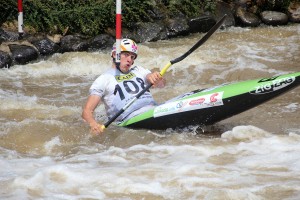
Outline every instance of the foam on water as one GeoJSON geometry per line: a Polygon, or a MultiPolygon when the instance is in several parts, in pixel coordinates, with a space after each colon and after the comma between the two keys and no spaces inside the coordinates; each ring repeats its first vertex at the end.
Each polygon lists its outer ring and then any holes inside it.
{"type": "Polygon", "coordinates": [[[28,118],[42,118],[47,115],[47,118],[59,117],[68,116],[72,115],[81,111],[80,107],[71,106],[67,106],[59,107],[52,105],[48,105],[38,104],[35,102],[33,102],[37,99],[33,98],[27,98],[25,99],[35,100],[32,102],[27,102],[23,100],[22,101],[16,100],[11,100],[8,102],[4,102],[4,101],[0,104],[0,108],[2,111],[6,111],[10,112],[19,110],[28,111],[28,118]]]}
{"type": "Polygon", "coordinates": [[[73,53],[55,54],[50,58],[46,60],[42,60],[35,63],[29,64],[25,66],[20,65],[16,65],[11,68],[7,70],[0,71],[0,77],[21,77],[19,76],[30,78],[43,78],[55,76],[85,76],[101,74],[111,66],[111,59],[107,53],[99,52],[95,53],[81,52],[75,52],[73,53]],[[86,59],[82,59],[83,56],[86,59]]]}
{"type": "MultiPolygon", "coordinates": [[[[284,135],[274,135],[256,127],[250,126],[239,126],[223,134],[220,139],[211,142],[207,140],[199,140],[197,144],[186,144],[172,145],[164,144],[163,139],[160,143],[154,142],[144,145],[134,145],[128,148],[111,147],[98,153],[84,154],[75,154],[63,159],[59,157],[55,158],[45,157],[20,159],[16,156],[6,160],[2,160],[1,174],[6,174],[3,178],[10,183],[11,192],[15,191],[19,194],[29,198],[58,199],[62,198],[71,199],[89,198],[104,199],[114,199],[111,195],[115,197],[127,196],[129,198],[150,196],[156,198],[172,199],[176,198],[191,199],[269,199],[273,196],[267,190],[279,190],[279,198],[296,197],[300,195],[299,179],[300,175],[300,162],[299,147],[300,136],[296,134],[284,135]],[[13,165],[15,170],[11,171],[13,165]]],[[[47,144],[48,148],[54,144],[60,144],[59,139],[54,138],[47,144]]]]}
{"type": "Polygon", "coordinates": [[[295,111],[299,110],[300,106],[299,108],[299,103],[298,102],[296,103],[292,103],[286,106],[285,106],[281,109],[283,113],[284,112],[297,112],[295,111]]]}

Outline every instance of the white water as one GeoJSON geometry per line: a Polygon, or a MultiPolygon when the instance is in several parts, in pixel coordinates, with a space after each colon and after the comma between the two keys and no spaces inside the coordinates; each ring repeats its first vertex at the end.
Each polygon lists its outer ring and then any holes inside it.
{"type": "MultiPolygon", "coordinates": [[[[89,128],[81,120],[81,108],[87,98],[89,86],[97,76],[111,66],[109,52],[91,53],[73,53],[57,54],[46,60],[22,66],[21,65],[0,71],[0,199],[134,199],[229,199],[240,200],[280,199],[293,200],[300,199],[300,104],[300,88],[296,88],[283,95],[253,109],[209,127],[192,127],[182,130],[151,131],[147,130],[134,130],[110,126],[102,136],[92,137],[89,133],[89,128]]],[[[208,41],[186,59],[175,65],[166,73],[167,87],[163,89],[152,89],[154,96],[159,103],[185,92],[226,83],[266,77],[299,71],[300,53],[300,25],[281,27],[263,27],[252,29],[232,28],[215,33],[208,41]]],[[[204,34],[196,34],[189,37],[157,42],[140,44],[140,53],[136,63],[151,69],[161,69],[169,61],[179,56],[190,48],[204,34]]],[[[97,115],[102,121],[106,120],[101,105],[97,110],[97,115]]]]}

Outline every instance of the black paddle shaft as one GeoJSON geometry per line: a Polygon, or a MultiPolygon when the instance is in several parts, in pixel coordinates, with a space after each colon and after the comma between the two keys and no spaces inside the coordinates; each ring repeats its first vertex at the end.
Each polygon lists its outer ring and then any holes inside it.
{"type": "Polygon", "coordinates": [[[199,47],[208,40],[213,33],[222,25],[224,21],[227,16],[226,13],[209,31],[196,43],[193,47],[181,56],[170,61],[172,65],[183,60],[184,59],[199,47]]]}
{"type": "Polygon", "coordinates": [[[107,127],[118,117],[131,105],[135,102],[135,100],[139,98],[141,96],[148,90],[152,87],[152,84],[147,85],[140,93],[139,93],[135,96],[133,100],[132,100],[124,107],[104,124],[105,128],[107,127]]]}

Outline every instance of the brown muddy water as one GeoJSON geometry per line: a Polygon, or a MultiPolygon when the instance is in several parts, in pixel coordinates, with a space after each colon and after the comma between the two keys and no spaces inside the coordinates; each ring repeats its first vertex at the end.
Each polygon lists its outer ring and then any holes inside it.
{"type": "MultiPolygon", "coordinates": [[[[22,66],[18,65],[0,71],[0,199],[55,199],[59,200],[88,199],[119,199],[123,200],[136,199],[202,199],[212,200],[278,199],[295,200],[300,198],[300,87],[296,88],[283,95],[257,107],[208,127],[192,127],[188,129],[155,131],[149,130],[134,130],[111,125],[102,136],[91,137],[88,126],[81,119],[82,107],[87,97],[89,87],[96,78],[111,66],[109,52],[85,53],[74,52],[54,55],[46,60],[22,66]]],[[[166,74],[167,86],[162,89],[152,89],[155,99],[160,103],[188,91],[215,86],[220,84],[267,77],[300,71],[300,24],[281,27],[233,28],[218,31],[202,46],[180,63],[174,64],[166,74]]],[[[201,38],[204,34],[195,34],[188,37],[150,43],[140,43],[140,53],[136,63],[150,69],[161,69],[169,61],[181,55],[201,38]]],[[[105,121],[104,109],[101,105],[97,110],[97,115],[100,120],[105,121]]]]}

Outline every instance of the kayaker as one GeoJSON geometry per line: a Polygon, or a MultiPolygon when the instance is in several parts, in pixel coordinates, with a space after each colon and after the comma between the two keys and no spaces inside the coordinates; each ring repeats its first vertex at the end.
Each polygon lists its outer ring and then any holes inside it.
{"type": "MultiPolygon", "coordinates": [[[[97,107],[100,103],[104,103],[105,108],[108,118],[112,117],[143,89],[146,85],[151,83],[155,87],[164,87],[165,81],[158,71],[152,72],[149,70],[142,67],[133,65],[138,55],[138,46],[133,40],[125,38],[121,40],[121,49],[120,64],[117,68],[115,60],[116,54],[116,44],[114,44],[111,54],[112,60],[112,68],[99,76],[90,87],[89,92],[89,96],[82,112],[82,117],[90,126],[92,134],[98,134],[103,132],[102,124],[95,119],[94,112],[97,107]]],[[[148,90],[116,119],[117,123],[125,119],[130,118],[149,109],[157,104],[148,90]]]]}

